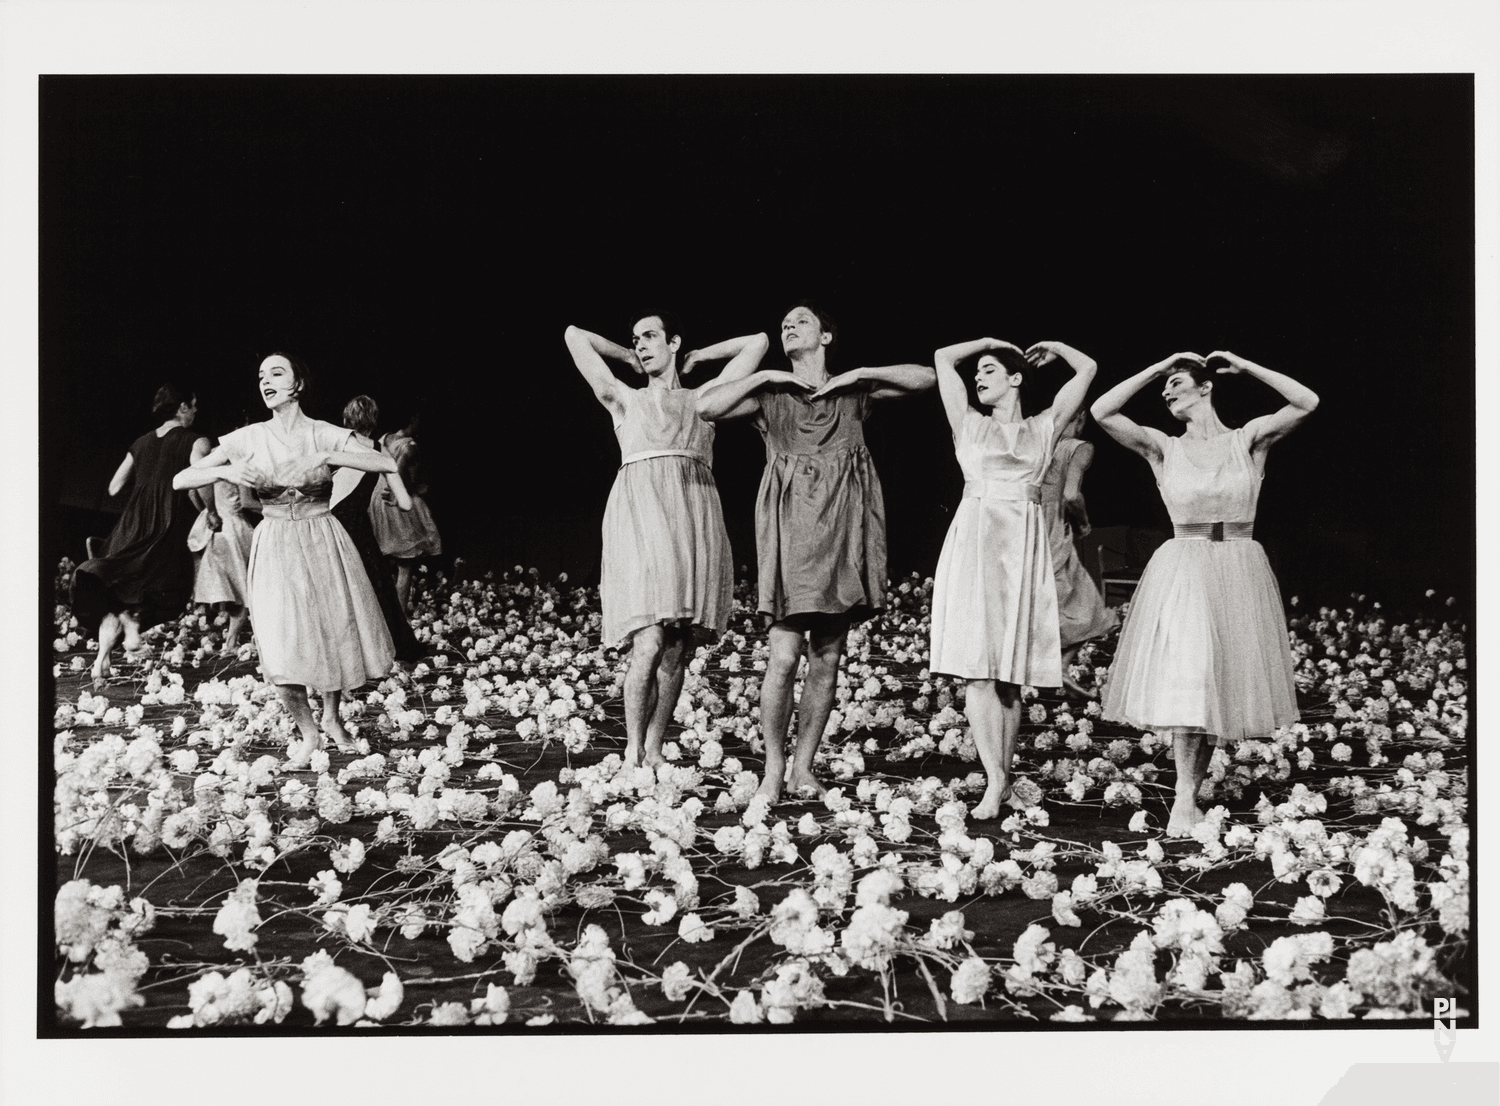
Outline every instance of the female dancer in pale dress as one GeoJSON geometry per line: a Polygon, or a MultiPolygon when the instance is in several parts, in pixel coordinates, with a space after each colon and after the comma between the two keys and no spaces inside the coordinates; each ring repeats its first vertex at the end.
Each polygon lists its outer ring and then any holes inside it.
{"type": "Polygon", "coordinates": [[[837,674],[850,626],[883,608],[887,581],[884,504],[880,483],[864,442],[863,425],[876,399],[904,396],[930,388],[936,380],[930,367],[912,364],[855,369],[831,376],[825,362],[836,333],[827,314],[809,303],[795,305],[781,323],[782,348],[792,363],[792,373],[733,364],[699,394],[700,415],[712,420],[752,416],[766,443],[767,459],[756,507],[760,612],[770,620],[768,663],[761,692],[761,723],[766,746],[766,767],[760,793],[779,800],[785,782],[795,794],[824,793],[811,768],[835,699],[837,674]],[[791,773],[787,776],[785,749],[798,666],[805,651],[809,666],[798,707],[798,736],[791,773]]]}
{"type": "Polygon", "coordinates": [[[141,650],[140,631],[180,615],[193,590],[193,564],[186,538],[203,503],[197,492],[182,493],[174,489],[172,474],[209,451],[209,440],[191,431],[197,412],[197,396],[166,384],[154,394],[153,415],[164,422],[134,442],[109,483],[109,495],[117,495],[134,475],[134,483],[121,515],[111,533],[104,554],[85,560],[75,571],[71,596],[73,611],[81,626],[99,625],[98,654],[91,672],[95,691],[101,689],[111,674],[110,653],[123,634],[127,657],[141,650]]]}
{"type": "Polygon", "coordinates": [[[1082,408],[1061,432],[1042,484],[1042,509],[1050,545],[1057,591],[1063,687],[1070,693],[1088,699],[1097,695],[1078,684],[1068,671],[1083,643],[1107,636],[1118,624],[1118,613],[1106,606],[1097,586],[1082,564],[1075,546],[1075,537],[1087,537],[1091,529],[1081,488],[1082,478],[1093,460],[1094,446],[1078,437],[1088,415],[1082,408]]]}
{"type": "Polygon", "coordinates": [[[338,713],[341,694],[388,673],[394,656],[392,641],[360,557],[348,535],[330,513],[331,466],[392,474],[397,466],[389,456],[360,447],[350,431],[306,416],[300,408],[307,377],[302,367],[283,354],[271,354],[260,364],[259,386],[271,418],[224,435],[211,453],[174,477],[175,488],[201,487],[220,479],[251,487],[260,501],[264,519],[254,532],[248,571],[249,599],[264,678],[276,687],[302,738],[289,749],[289,766],[305,767],[327,733],[342,751],[355,751],[338,713]],[[323,695],[322,731],[308,706],[307,688],[323,695]]]}
{"type": "Polygon", "coordinates": [[[380,446],[398,465],[398,474],[410,497],[409,506],[403,507],[394,492],[389,478],[378,482],[371,497],[369,513],[372,529],[383,554],[397,561],[397,575],[395,588],[403,615],[409,617],[412,570],[418,558],[439,555],[442,551],[441,538],[425,499],[428,488],[419,477],[420,450],[417,440],[419,416],[414,414],[404,428],[387,434],[380,440],[380,446]]]}
{"type": "Polygon", "coordinates": [[[1020,719],[1020,685],[1059,687],[1062,682],[1057,596],[1049,539],[1041,505],[1041,487],[1056,440],[1056,427],[1071,422],[1096,371],[1096,362],[1061,342],[1040,342],[1024,352],[1007,342],[986,338],[947,346],[934,354],[939,388],[966,483],[940,556],[933,593],[930,671],[966,680],[965,715],[988,780],[985,795],[971,813],[976,820],[994,819],[1011,795],[1011,768],[1020,719]],[[1028,371],[1059,360],[1067,364],[1075,374],[1058,392],[1050,408],[1023,419],[1020,390],[1028,371]],[[970,406],[957,363],[977,354],[976,397],[984,413],[970,406]]]}
{"type": "MultiPolygon", "coordinates": [[[[632,350],[571,325],[564,338],[576,366],[611,416],[623,457],[604,513],[601,575],[602,643],[613,648],[630,642],[630,659],[625,682],[626,764],[662,765],[664,736],[681,693],[685,652],[694,628],[717,637],[726,629],[732,604],[732,557],[712,468],[713,426],[698,418],[695,391],[680,384],[678,360],[682,334],[669,312],[640,315],[632,321],[632,350]],[[605,358],[645,375],[646,387],[632,388],[615,378],[605,358]]],[[[764,334],[729,340],[699,353],[700,358],[731,357],[731,364],[755,367],[769,345],[764,334]]]]}
{"type": "Polygon", "coordinates": [[[1296,381],[1224,350],[1203,356],[1177,353],[1117,385],[1093,404],[1093,416],[1111,437],[1149,461],[1176,534],[1152,556],[1134,596],[1103,696],[1103,717],[1172,736],[1177,779],[1167,834],[1185,837],[1204,816],[1196,801],[1214,743],[1266,735],[1298,719],[1292,664],[1280,594],[1263,549],[1251,536],[1268,447],[1297,427],[1318,405],[1318,396],[1296,381]],[[1213,406],[1214,364],[1219,374],[1247,374],[1269,385],[1287,401],[1281,409],[1232,430],[1220,420],[1213,406]],[[1167,377],[1163,393],[1170,414],[1187,425],[1179,437],[1139,425],[1119,412],[1130,397],[1157,377],[1167,377]]]}
{"type": "MultiPolygon", "coordinates": [[[[344,468],[334,472],[331,505],[334,516],[346,530],[358,551],[375,593],[393,641],[396,659],[406,665],[420,659],[421,649],[405,613],[373,529],[370,506],[378,486],[388,487],[398,510],[410,510],[414,503],[399,475],[388,476],[344,468]]],[[[378,406],[370,396],[353,397],[343,408],[343,423],[354,433],[354,441],[363,448],[384,451],[373,435],[379,416],[378,406]]]]}
{"type": "Polygon", "coordinates": [[[212,484],[210,503],[204,508],[197,526],[203,529],[201,548],[196,553],[197,562],[192,600],[196,603],[220,604],[229,617],[220,653],[230,658],[236,653],[247,614],[248,592],[248,567],[254,527],[244,516],[240,487],[225,480],[212,484]]]}

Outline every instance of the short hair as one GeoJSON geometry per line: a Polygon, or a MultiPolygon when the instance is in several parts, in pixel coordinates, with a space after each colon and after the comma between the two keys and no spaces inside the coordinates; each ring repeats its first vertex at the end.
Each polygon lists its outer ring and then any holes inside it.
{"type": "Polygon", "coordinates": [[[158,388],[154,396],[152,410],[154,415],[162,417],[175,414],[182,404],[191,402],[196,399],[196,394],[173,383],[167,383],[158,388]]]}
{"type": "Polygon", "coordinates": [[[629,329],[633,337],[635,325],[643,319],[653,317],[660,318],[663,330],[668,341],[674,337],[681,338],[683,333],[679,317],[673,311],[652,309],[639,311],[631,315],[629,322],[629,329]]]}
{"type": "Polygon", "coordinates": [[[375,400],[367,395],[361,395],[351,398],[343,409],[343,421],[345,426],[366,437],[372,437],[379,418],[379,409],[375,400]]]}
{"type": "Polygon", "coordinates": [[[830,340],[827,347],[830,351],[837,343],[837,325],[832,317],[821,305],[809,298],[801,298],[792,303],[783,313],[782,318],[799,308],[807,309],[818,319],[820,327],[824,332],[830,335],[830,340]]]}
{"type": "MultiPolygon", "coordinates": [[[[1172,368],[1167,375],[1166,380],[1180,373],[1187,373],[1196,385],[1209,384],[1214,386],[1217,373],[1206,364],[1200,364],[1194,361],[1184,360],[1172,368]]],[[[1214,392],[1217,388],[1211,387],[1208,397],[1212,406],[1214,403],[1214,392]]]]}
{"type": "Polygon", "coordinates": [[[298,359],[289,354],[279,351],[273,351],[267,357],[279,357],[284,359],[290,366],[296,386],[296,390],[293,394],[293,398],[297,399],[303,411],[307,411],[312,391],[312,380],[306,365],[298,359]]]}

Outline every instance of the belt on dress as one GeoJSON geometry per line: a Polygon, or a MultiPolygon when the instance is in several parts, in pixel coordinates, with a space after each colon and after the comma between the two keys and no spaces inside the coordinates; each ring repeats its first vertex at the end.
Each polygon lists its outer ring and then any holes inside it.
{"type": "Polygon", "coordinates": [[[1204,540],[1216,542],[1253,540],[1254,522],[1227,522],[1218,521],[1210,522],[1174,524],[1174,535],[1176,539],[1197,540],[1204,540]]]}
{"type": "Polygon", "coordinates": [[[672,449],[643,451],[624,456],[621,461],[621,467],[637,462],[659,457],[678,456],[687,457],[707,464],[701,454],[690,450],[672,449]]]}
{"type": "Polygon", "coordinates": [[[300,498],[286,503],[267,503],[262,505],[262,514],[266,519],[300,521],[328,515],[331,510],[329,499],[316,499],[300,498]]]}
{"type": "Polygon", "coordinates": [[[963,498],[975,498],[1042,503],[1042,495],[1040,486],[1016,481],[990,480],[975,480],[964,483],[963,498]]]}

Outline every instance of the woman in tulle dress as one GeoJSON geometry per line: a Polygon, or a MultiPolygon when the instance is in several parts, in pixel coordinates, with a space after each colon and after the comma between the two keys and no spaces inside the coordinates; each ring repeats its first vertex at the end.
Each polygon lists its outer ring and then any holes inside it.
{"type": "Polygon", "coordinates": [[[1152,556],[1135,593],[1103,696],[1103,717],[1172,736],[1177,779],[1167,833],[1185,837],[1204,816],[1197,799],[1214,743],[1268,735],[1298,718],[1292,665],[1280,592],[1262,547],[1253,540],[1253,523],[1268,450],[1316,409],[1319,397],[1297,381],[1223,350],[1203,356],[1177,353],[1122,382],[1095,402],[1091,413],[1110,436],[1149,461],[1176,534],[1152,556]],[[1247,374],[1275,389],[1287,403],[1277,411],[1232,430],[1217,417],[1212,396],[1216,374],[1247,374]],[[1159,376],[1167,378],[1162,394],[1173,417],[1186,425],[1178,437],[1141,426],[1119,412],[1129,398],[1159,376]]]}
{"type": "Polygon", "coordinates": [[[1063,686],[1069,693],[1089,699],[1096,696],[1071,677],[1069,670],[1082,644],[1106,636],[1118,626],[1118,614],[1106,606],[1100,592],[1078,556],[1074,537],[1085,537],[1092,531],[1081,489],[1082,478],[1093,460],[1094,445],[1079,438],[1088,413],[1081,408],[1070,423],[1062,429],[1042,484],[1042,510],[1049,538],[1057,593],[1063,686]]]}
{"type": "Polygon", "coordinates": [[[765,775],[759,791],[775,802],[786,785],[798,796],[825,792],[811,768],[835,700],[838,671],[851,625],[883,609],[887,582],[885,513],[881,484],[864,440],[863,426],[877,399],[904,396],[932,387],[933,369],[915,364],[857,368],[831,375],[826,358],[836,329],[825,311],[805,301],[794,306],[781,321],[782,347],[792,366],[792,372],[729,365],[716,381],[700,390],[699,412],[709,420],[752,416],[765,441],[767,460],[757,499],[756,523],[760,612],[770,621],[768,662],[761,695],[761,718],[766,747],[765,775]],[[793,762],[787,772],[786,746],[800,661],[805,653],[809,666],[797,707],[798,733],[793,762]]]}
{"type": "Polygon", "coordinates": [[[938,385],[965,480],[964,491],[940,555],[933,592],[930,671],[966,680],[965,716],[987,777],[986,793],[971,813],[976,820],[994,819],[1011,795],[1011,768],[1020,724],[1020,685],[1055,687],[1062,685],[1057,596],[1049,538],[1041,504],[1041,486],[1056,440],[1056,427],[1072,421],[1096,372],[1096,362],[1061,342],[1040,342],[1024,352],[1009,343],[986,337],[946,347],[935,352],[938,385]],[[1020,390],[1028,372],[1060,360],[1074,371],[1049,408],[1023,419],[1020,390]],[[971,407],[957,364],[978,354],[974,389],[982,411],[971,407]]]}
{"type": "Polygon", "coordinates": [[[173,484],[173,474],[209,450],[209,440],[191,430],[197,414],[197,396],[166,384],[154,394],[153,415],[164,422],[135,441],[109,483],[109,495],[117,495],[133,477],[133,487],[102,555],[85,560],[76,570],[72,587],[72,606],[81,626],[98,625],[98,654],[91,672],[96,692],[112,674],[110,653],[122,636],[127,657],[142,649],[140,632],[181,614],[193,591],[193,561],[186,540],[203,502],[197,491],[178,491],[173,484]]]}
{"type": "MultiPolygon", "coordinates": [[[[626,764],[656,767],[664,762],[662,743],[682,689],[685,653],[694,630],[716,638],[725,632],[732,605],[732,557],[712,468],[713,426],[697,417],[696,390],[681,386],[679,372],[680,329],[670,312],[639,315],[632,322],[632,350],[572,325],[564,339],[577,368],[612,419],[623,458],[605,508],[600,588],[604,646],[631,645],[625,685],[626,764]],[[645,387],[631,387],[616,378],[605,358],[646,377],[645,387]]],[[[730,358],[732,364],[756,365],[768,346],[764,334],[729,340],[696,353],[697,360],[730,358]]]]}
{"type": "Polygon", "coordinates": [[[249,599],[263,676],[276,687],[302,738],[289,749],[291,767],[305,767],[327,733],[344,752],[355,748],[339,719],[340,696],[388,673],[394,657],[392,641],[359,554],[345,530],[330,513],[331,467],[390,473],[397,468],[391,457],[360,447],[349,430],[306,416],[300,407],[308,377],[302,367],[284,354],[271,354],[259,367],[259,386],[271,418],[224,435],[211,453],[174,477],[175,488],[201,487],[221,479],[253,488],[260,502],[264,520],[255,529],[248,568],[249,599]],[[323,696],[322,730],[311,711],[306,694],[310,688],[323,696]]]}
{"type": "MultiPolygon", "coordinates": [[[[373,529],[370,506],[377,487],[386,487],[398,510],[411,510],[413,502],[399,474],[386,475],[343,468],[334,473],[331,503],[333,514],[344,527],[358,551],[379,603],[394,644],[396,659],[405,665],[420,659],[421,649],[408,620],[373,529]]],[[[343,425],[353,431],[355,443],[364,448],[383,451],[373,434],[379,418],[379,407],[371,397],[362,395],[350,400],[343,409],[343,425]]]]}
{"type": "Polygon", "coordinates": [[[396,462],[398,474],[410,499],[396,497],[388,477],[377,481],[370,499],[369,516],[372,529],[383,555],[396,559],[397,568],[395,589],[403,616],[409,616],[412,571],[419,557],[440,556],[442,549],[441,537],[426,502],[427,487],[420,479],[420,448],[417,441],[419,417],[414,415],[405,427],[387,434],[380,441],[380,448],[396,462]]]}

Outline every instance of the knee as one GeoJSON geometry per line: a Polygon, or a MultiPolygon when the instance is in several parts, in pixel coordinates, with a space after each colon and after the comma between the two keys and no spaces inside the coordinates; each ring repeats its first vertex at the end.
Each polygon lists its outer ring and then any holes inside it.
{"type": "Polygon", "coordinates": [[[767,662],[766,679],[787,682],[794,679],[802,656],[801,642],[795,645],[778,643],[772,643],[767,662]]]}

